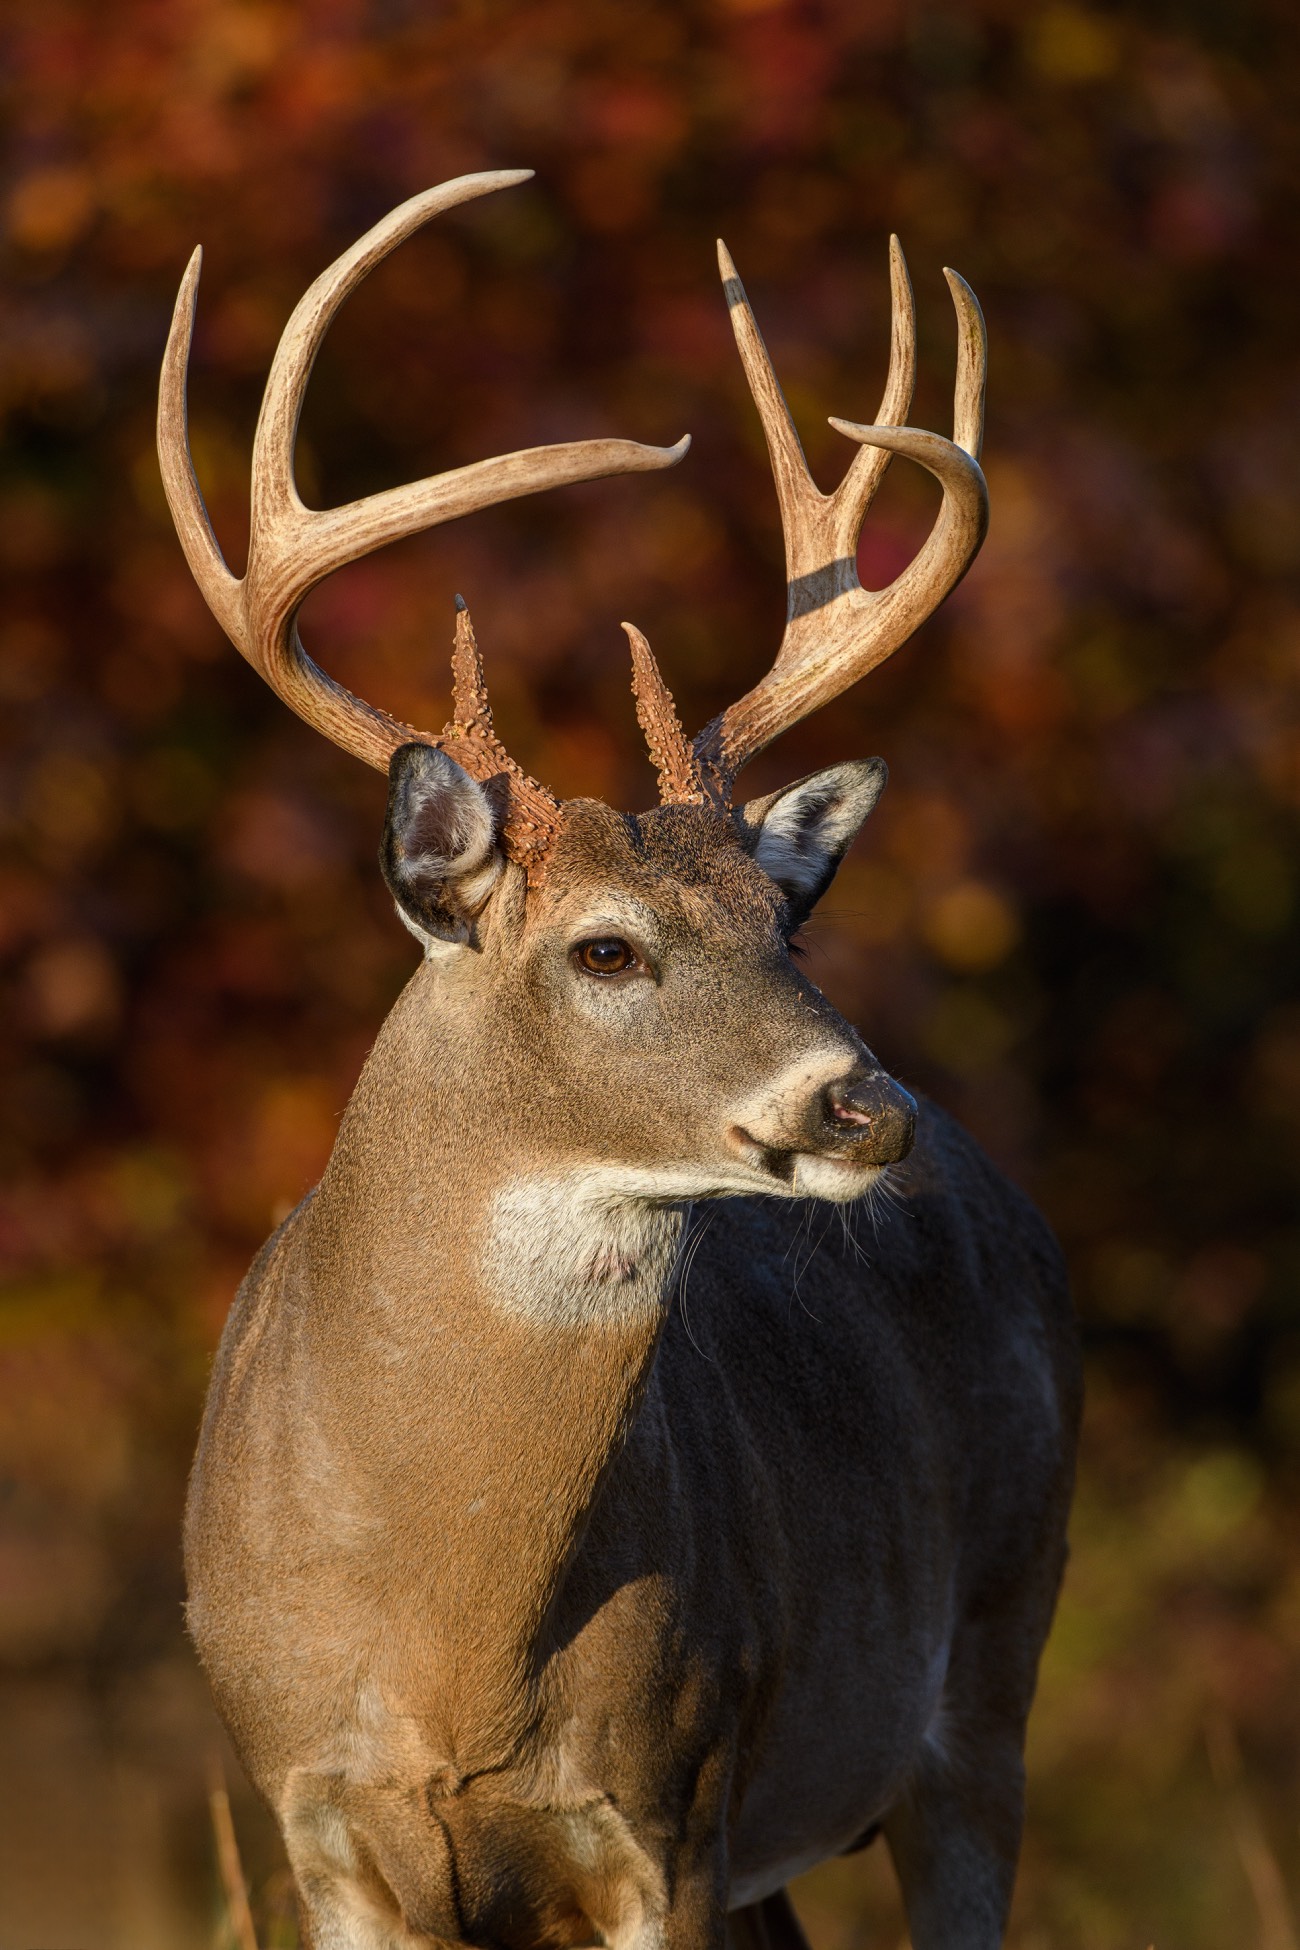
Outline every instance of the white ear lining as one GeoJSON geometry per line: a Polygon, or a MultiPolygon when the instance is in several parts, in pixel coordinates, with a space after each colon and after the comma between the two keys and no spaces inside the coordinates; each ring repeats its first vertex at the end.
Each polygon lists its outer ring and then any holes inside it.
{"type": "MultiPolygon", "coordinates": [[[[492,811],[485,792],[479,782],[466,776],[456,795],[455,806],[456,823],[447,838],[454,849],[440,859],[439,864],[458,879],[471,875],[495,856],[495,835],[492,811]]],[[[413,795],[420,806],[444,795],[445,786],[441,783],[419,781],[413,795]]]]}
{"type": "Polygon", "coordinates": [[[471,872],[458,876],[458,896],[461,904],[469,913],[477,914],[489,897],[504,868],[504,856],[494,845],[483,863],[471,872]]]}
{"type": "Polygon", "coordinates": [[[875,804],[887,776],[883,762],[875,760],[832,767],[758,803],[750,811],[753,855],[758,865],[796,900],[823,891],[839,861],[875,804]]]}

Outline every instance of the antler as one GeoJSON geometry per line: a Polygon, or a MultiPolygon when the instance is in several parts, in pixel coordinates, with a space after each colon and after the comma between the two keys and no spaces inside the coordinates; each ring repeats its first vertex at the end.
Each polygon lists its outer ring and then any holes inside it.
{"type": "Polygon", "coordinates": [[[959,344],[953,440],[902,425],[911,403],[915,372],[915,325],[911,286],[897,237],[891,239],[892,335],[890,366],[877,424],[866,426],[832,418],[831,425],[861,445],[838,489],[826,496],[812,482],[800,443],[748,300],[726,247],[718,242],[719,264],[740,356],[764,428],[781,511],[787,566],[787,623],[780,648],[770,673],[701,732],[693,742],[697,764],[712,796],[725,806],[740,768],[785,729],[839,695],[906,641],[964,575],[983,539],[987,524],[987,493],[979,463],[987,348],[982,316],[973,292],[953,270],[945,271],[957,313],[959,344]],[[860,530],[892,454],[905,454],[937,477],[944,494],[933,530],[915,559],[887,589],[873,592],[861,588],[856,561],[860,530]]]}
{"type": "Polygon", "coordinates": [[[646,637],[637,627],[625,621],[622,626],[629,640],[632,660],[632,686],[638,720],[645,738],[650,760],[657,770],[661,804],[710,804],[710,796],[693,747],[683,731],[671,693],[664,681],[646,637]]]}
{"type": "Polygon", "coordinates": [[[297,613],[308,592],[332,571],[390,542],[494,504],[571,482],[671,466],[685,454],[690,437],[667,449],[616,439],[593,439],[526,450],[478,462],[327,510],[306,508],[294,479],[294,445],[303,396],[317,352],[335,312],[376,263],[436,214],[482,195],[527,181],[534,172],[516,169],[462,176],[414,197],[391,212],[318,277],[294,310],[273,360],[253,441],[250,552],[245,576],[236,578],[225,563],[203,502],[188,443],[186,385],[201,255],[196,249],[180,286],[162,369],[158,413],[158,449],[167,498],[189,566],[207,603],[238,650],[301,718],[353,755],[384,771],[395,748],[413,739],[446,747],[479,780],[505,775],[508,806],[503,836],[507,851],[536,870],[559,827],[559,803],[521,772],[493,734],[468,616],[457,618],[457,713],[438,737],[418,731],[349,693],[311,661],[297,636],[297,613]]]}

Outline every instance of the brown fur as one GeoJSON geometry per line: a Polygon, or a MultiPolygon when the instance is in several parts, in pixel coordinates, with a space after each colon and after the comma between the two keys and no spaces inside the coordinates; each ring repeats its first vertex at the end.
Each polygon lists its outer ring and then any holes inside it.
{"type": "MultiPolygon", "coordinates": [[[[1077,1352],[1059,1257],[1042,1221],[948,1118],[923,1105],[916,1147],[855,1243],[831,1205],[797,1198],[814,1086],[798,1080],[875,1061],[788,956],[788,908],[740,821],[686,805],[631,819],[574,801],[541,890],[508,865],[461,946],[436,942],[381,1029],[321,1183],[267,1245],[240,1292],[216,1364],[185,1530],[191,1628],[245,1766],[281,1822],[315,1950],[402,1950],[454,1941],[511,1950],[721,1945],[731,1907],[734,1950],[791,1950],[799,1934],[781,1885],[881,1821],[900,1871],[916,1950],[984,1950],[1000,1942],[1020,1835],[1023,1730],[1060,1575],[1078,1410],[1077,1352]],[[573,971],[574,931],[620,932],[629,911],[654,938],[656,985],[599,985],[573,971]]],[[[825,1145],[859,1190],[871,1176],[871,1133],[825,1145]]]]}

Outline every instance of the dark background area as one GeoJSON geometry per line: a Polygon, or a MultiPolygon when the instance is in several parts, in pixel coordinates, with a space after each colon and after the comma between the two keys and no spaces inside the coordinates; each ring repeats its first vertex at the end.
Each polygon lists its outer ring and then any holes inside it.
{"type": "MultiPolygon", "coordinates": [[[[501,730],[521,762],[556,789],[643,807],[654,795],[632,713],[621,617],[646,629],[691,730],[766,669],[781,632],[783,582],[775,496],[717,284],[712,239],[725,235],[755,303],[818,479],[831,486],[850,454],[825,417],[873,418],[888,356],[887,233],[901,233],[917,289],[922,347],[916,423],[949,429],[955,327],[940,268],[955,263],[980,295],[990,327],[990,537],[971,577],[907,649],[752,767],[753,792],[838,758],[883,753],[891,786],[811,933],[813,973],[896,1073],[955,1109],[1046,1210],[1069,1252],[1088,1349],[1090,1397],[1073,1566],[1031,1739],[1031,1819],[1013,1940],[1022,1950],[1295,1945],[1286,1887],[1300,1885],[1300,1309],[1297,808],[1300,804],[1300,295],[1296,281],[1300,28],[1284,0],[1137,6],[533,0],[531,4],[42,3],[3,24],[0,324],[4,956],[0,1360],[0,1941],[186,1946],[219,1931],[202,1802],[212,1730],[180,1629],[179,1512],[207,1367],[233,1288],[264,1233],[317,1176],[366,1047],[413,960],[374,869],[384,784],[297,724],[227,646],[191,584],[160,493],[151,432],[157,369],[178,277],[196,240],[206,248],[190,394],[196,462],[228,556],[243,561],[250,434],[273,345],[298,294],[367,224],[420,187],[475,168],[533,166],[536,182],[435,221],[350,300],[317,365],[299,447],[303,493],[321,504],[510,448],[598,433],[695,444],[677,472],[566,490],[468,520],[344,571],[309,602],[303,637],[334,675],[418,724],[446,718],[453,590],[471,600],[501,730]]],[[[885,1873],[870,1857],[829,1870],[803,1891],[818,1950],[864,1950],[898,1940],[885,1873]]],[[[899,461],[869,518],[862,579],[887,582],[927,531],[934,489],[899,461]]],[[[264,1929],[288,1942],[269,1837],[239,1798],[264,1929]]]]}

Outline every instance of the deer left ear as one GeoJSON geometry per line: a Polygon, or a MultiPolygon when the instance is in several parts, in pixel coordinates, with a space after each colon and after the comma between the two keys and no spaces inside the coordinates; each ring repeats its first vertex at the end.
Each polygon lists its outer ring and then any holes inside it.
{"type": "Polygon", "coordinates": [[[488,900],[502,867],[493,807],[487,792],[442,750],[414,741],[398,748],[391,758],[388,811],[380,852],[381,870],[403,921],[431,953],[435,944],[460,945],[469,939],[472,921],[488,900]]]}
{"type": "Polygon", "coordinates": [[[756,861],[784,892],[796,924],[808,915],[831,882],[847,850],[876,803],[887,780],[887,767],[881,758],[830,767],[740,808],[737,816],[746,845],[756,861]]]}

